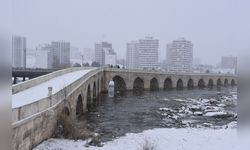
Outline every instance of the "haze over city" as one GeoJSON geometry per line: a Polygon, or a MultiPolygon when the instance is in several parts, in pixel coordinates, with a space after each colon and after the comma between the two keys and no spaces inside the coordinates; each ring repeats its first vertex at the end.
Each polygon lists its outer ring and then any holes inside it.
{"type": "Polygon", "coordinates": [[[0,31],[0,49],[4,51],[1,55],[0,95],[1,99],[0,147],[6,150],[53,150],[57,149],[68,150],[173,150],[179,149],[196,150],[226,150],[245,149],[249,147],[250,131],[250,113],[249,109],[250,103],[250,72],[249,68],[250,44],[250,0],[5,0],[4,5],[0,5],[1,16],[0,31]]]}
{"type": "Polygon", "coordinates": [[[194,44],[193,52],[195,57],[199,57],[202,63],[215,65],[220,60],[221,56],[237,56],[246,51],[250,46],[248,40],[250,37],[250,32],[246,30],[250,23],[245,19],[250,17],[248,11],[249,1],[220,0],[201,1],[196,0],[188,1],[168,1],[162,0],[158,1],[148,0],[140,0],[136,1],[132,0],[120,1],[113,0],[99,1],[95,0],[87,1],[82,1],[78,0],[74,1],[56,0],[52,1],[48,0],[41,0],[37,1],[29,0],[21,0],[23,1],[13,0],[13,26],[14,34],[25,36],[27,39],[27,48],[33,49],[42,43],[49,43],[56,40],[63,40],[71,42],[71,45],[77,47],[81,50],[84,48],[92,48],[94,52],[94,43],[102,41],[107,41],[113,44],[113,47],[119,58],[126,58],[126,43],[132,40],[137,40],[146,36],[152,36],[159,40],[159,50],[160,60],[166,59],[166,44],[180,37],[184,37],[189,40],[194,44]]]}

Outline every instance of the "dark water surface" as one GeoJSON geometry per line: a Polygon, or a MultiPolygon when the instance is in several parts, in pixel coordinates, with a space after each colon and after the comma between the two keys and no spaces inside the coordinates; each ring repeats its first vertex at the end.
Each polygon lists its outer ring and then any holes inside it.
{"type": "Polygon", "coordinates": [[[202,127],[208,127],[223,126],[237,119],[236,111],[237,99],[237,87],[231,87],[225,88],[223,87],[219,89],[218,88],[208,89],[209,88],[201,89],[194,89],[190,90],[186,89],[182,90],[157,91],[157,92],[144,91],[143,93],[125,92],[113,98],[109,98],[107,94],[101,95],[95,107],[92,108],[92,111],[80,118],[80,122],[86,122],[89,130],[99,134],[100,140],[104,142],[126,134],[127,133],[134,133],[141,132],[144,130],[156,128],[176,128],[195,127],[193,128],[202,127]],[[213,116],[208,116],[204,115],[210,110],[215,108],[222,112],[227,112],[227,115],[213,116]]]}

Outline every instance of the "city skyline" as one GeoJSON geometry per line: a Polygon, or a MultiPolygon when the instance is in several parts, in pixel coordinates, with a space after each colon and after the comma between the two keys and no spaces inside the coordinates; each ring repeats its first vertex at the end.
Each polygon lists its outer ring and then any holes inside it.
{"type": "MultiPolygon", "coordinates": [[[[173,38],[171,41],[165,43],[160,45],[161,41],[159,39],[159,52],[158,56],[159,58],[159,62],[162,61],[167,60],[165,56],[167,55],[166,52],[166,45],[174,40],[173,38]]],[[[212,62],[214,63],[203,61],[203,58],[196,55],[196,56],[193,57],[199,58],[201,59],[201,63],[203,64],[207,64],[215,66],[220,62],[222,56],[223,57],[238,57],[238,55],[228,54],[224,54],[226,55],[217,55],[218,59],[215,59],[217,60],[212,62]]],[[[86,49],[92,50],[91,54],[92,53],[95,53],[95,44],[99,42],[94,42],[92,45],[92,47],[82,47],[80,48],[75,45],[74,46],[73,48],[77,48],[81,52],[84,54],[86,49]]],[[[29,43],[27,42],[26,41],[27,45],[26,47],[31,51],[33,50],[35,52],[37,47],[38,47],[42,44],[46,44],[51,42],[54,41],[64,41],[66,40],[60,39],[59,40],[55,40],[43,42],[38,43],[37,45],[33,47],[29,47],[29,43]]],[[[124,46],[125,50],[125,54],[121,56],[120,57],[119,52],[117,54],[118,58],[116,59],[125,59],[126,61],[126,47],[128,42],[124,42],[125,44],[124,46]]],[[[107,40],[103,40],[103,42],[107,42],[107,40]]],[[[184,37],[179,37],[175,39],[182,38],[184,37]]],[[[26,37],[27,36],[19,35],[20,36],[26,37]]],[[[112,45],[116,45],[117,44],[113,44],[111,41],[112,45]]],[[[146,37],[151,37],[149,36],[143,36],[146,37]]],[[[69,40],[66,41],[69,41],[71,43],[73,43],[69,40]]],[[[132,41],[134,40],[130,40],[128,41],[132,41]]],[[[194,52],[195,54],[195,49],[194,52]]]]}
{"type": "MultiPolygon", "coordinates": [[[[143,5],[136,0],[131,7],[129,1],[118,3],[112,0],[105,2],[98,2],[98,6],[95,1],[87,2],[75,1],[75,3],[69,3],[65,1],[60,1],[60,7],[57,12],[52,11],[59,1],[53,1],[48,7],[48,1],[38,1],[34,2],[27,0],[21,2],[15,1],[13,7],[14,33],[20,35],[26,36],[28,40],[28,47],[31,48],[39,44],[61,39],[69,41],[75,46],[81,49],[88,47],[93,48],[93,44],[98,41],[108,41],[113,43],[113,47],[117,50],[118,58],[125,58],[126,52],[126,42],[134,39],[138,39],[147,36],[152,36],[159,39],[159,52],[160,60],[163,60],[165,53],[165,44],[179,37],[184,37],[195,43],[194,52],[194,57],[199,57],[203,63],[215,65],[219,61],[221,56],[237,56],[250,47],[247,41],[244,41],[249,38],[241,38],[243,41],[239,41],[237,37],[242,36],[248,37],[250,34],[243,29],[249,25],[245,23],[242,28],[235,28],[235,24],[243,20],[237,20],[246,17],[238,17],[244,10],[234,6],[242,4],[234,1],[222,1],[218,2],[214,5],[215,1],[201,2],[193,0],[192,2],[185,2],[181,5],[177,2],[161,1],[157,2],[151,1],[144,1],[143,5]],[[74,9],[74,11],[63,12],[67,8],[70,10],[74,9]],[[231,13],[233,7],[238,13],[231,13]],[[133,22],[126,26],[120,27],[128,22],[133,22]],[[94,9],[100,9],[99,13],[95,12],[94,9]],[[159,8],[154,11],[147,11],[155,8],[159,8]],[[43,11],[46,5],[47,11],[43,11]],[[136,8],[140,7],[140,13],[136,8]],[[113,5],[109,6],[110,2],[113,5]],[[182,13],[184,10],[187,13],[182,13]],[[183,11],[179,12],[181,8],[183,11]],[[129,12],[124,10],[130,10],[129,12]]],[[[247,13],[242,14],[247,16],[247,13]]]]}
{"type": "MultiPolygon", "coordinates": [[[[96,60],[96,54],[98,55],[100,54],[96,52],[96,46],[104,43],[104,46],[109,46],[100,51],[104,51],[103,55],[104,59],[105,57],[106,54],[111,52],[115,54],[115,56],[114,60],[112,64],[113,65],[120,64],[116,61],[121,59],[126,61],[126,67],[130,69],[143,69],[138,66],[139,67],[131,67],[131,65],[137,65],[137,63],[140,63],[139,58],[139,44],[141,40],[148,40],[148,38],[154,39],[154,37],[150,37],[146,36],[145,37],[137,40],[130,40],[132,41],[126,43],[126,53],[125,58],[117,58],[117,55],[112,46],[114,44],[106,41],[98,42],[94,43],[94,48],[84,48],[80,50],[79,48],[74,46],[70,46],[69,49],[70,55],[68,64],[74,65],[76,63],[82,64],[82,62],[87,63],[97,62],[100,63],[99,60],[96,60]],[[137,50],[136,50],[138,54],[137,55],[130,53],[136,49],[131,49],[133,44],[137,44],[137,50]],[[134,60],[130,60],[132,56],[134,60]],[[111,50],[106,51],[107,48],[111,50]],[[128,46],[130,47],[128,50],[128,46]],[[128,58],[128,54],[130,55],[128,58]],[[85,57],[87,58],[85,61],[85,57]]],[[[43,58],[40,56],[50,55],[49,54],[48,48],[47,51],[46,55],[43,47],[47,47],[51,44],[47,43],[40,43],[35,49],[25,48],[27,49],[27,53],[25,56],[27,66],[31,68],[47,68],[44,66],[48,66],[48,68],[51,68],[49,63],[51,59],[50,58],[46,56],[45,61],[47,58],[47,61],[43,62],[43,58]],[[38,59],[39,62],[37,62],[37,57],[38,59]]],[[[155,68],[159,67],[163,69],[166,68],[159,65],[164,61],[169,63],[165,64],[168,65],[171,60],[168,56],[168,47],[171,43],[182,39],[187,40],[183,37],[179,37],[177,40],[172,40],[170,43],[166,43],[165,47],[166,55],[163,59],[160,59],[161,54],[158,54],[156,59],[158,63],[154,68],[155,68]]],[[[192,57],[199,59],[199,64],[202,65],[210,65],[214,67],[221,67],[219,66],[218,66],[221,62],[222,57],[237,58],[237,56],[227,55],[220,56],[219,60],[215,65],[213,64],[209,64],[203,63],[201,62],[199,57],[194,57],[193,54],[193,45],[192,41],[188,41],[186,42],[191,42],[192,46],[192,57]]],[[[51,43],[60,42],[65,42],[65,40],[54,40],[56,41],[51,41],[51,43]]],[[[192,61],[191,59],[190,64],[191,69],[195,66],[191,65],[193,64],[193,59],[192,61]]],[[[103,59],[103,63],[100,64],[105,65],[107,60],[103,59]]],[[[18,35],[17,37],[21,37],[25,38],[25,44],[26,42],[26,37],[18,35]]],[[[158,42],[156,43],[159,43],[158,39],[156,39],[158,42]]],[[[13,36],[17,36],[17,35],[13,35],[13,36]]],[[[159,53],[158,51],[157,49],[157,53],[159,53]]],[[[181,55],[181,57],[185,57],[183,56],[181,55]]],[[[70,41],[67,42],[70,43],[70,41]]]]}

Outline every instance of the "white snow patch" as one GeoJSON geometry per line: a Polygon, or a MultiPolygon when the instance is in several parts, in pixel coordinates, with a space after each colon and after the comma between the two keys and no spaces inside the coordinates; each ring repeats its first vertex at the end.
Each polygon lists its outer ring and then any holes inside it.
{"type": "Polygon", "coordinates": [[[40,84],[17,93],[13,95],[12,96],[12,108],[14,108],[26,105],[42,99],[48,97],[48,87],[52,87],[52,94],[54,94],[56,93],[65,87],[69,85],[77,80],[92,70],[95,70],[93,69],[85,69],[87,70],[82,70],[69,73],[56,77],[40,84]]]}
{"type": "Polygon", "coordinates": [[[177,112],[177,111],[170,108],[168,108],[162,107],[164,108],[159,108],[160,111],[164,111],[173,112],[177,112]]]}
{"type": "Polygon", "coordinates": [[[193,129],[189,128],[183,129],[163,129],[156,129],[144,131],[143,133],[130,133],[125,136],[106,143],[103,147],[95,147],[91,146],[89,147],[85,147],[86,141],[77,140],[79,141],[60,139],[50,139],[44,142],[32,150],[53,150],[57,149],[64,150],[122,150],[137,150],[142,148],[146,141],[148,141],[150,145],[154,146],[158,150],[178,150],[176,149],[185,150],[201,150],[199,149],[206,150],[236,150],[238,145],[237,133],[237,129],[220,129],[216,130],[210,129],[193,129]]]}
{"type": "Polygon", "coordinates": [[[227,116],[231,116],[234,114],[227,112],[223,111],[219,111],[217,112],[208,112],[204,114],[204,116],[211,117],[222,117],[227,116]]]}
{"type": "Polygon", "coordinates": [[[193,113],[195,114],[193,115],[202,116],[203,114],[203,112],[198,111],[193,113]]]}
{"type": "Polygon", "coordinates": [[[177,98],[172,100],[182,102],[187,102],[187,100],[183,99],[182,99],[177,98]]]}
{"type": "Polygon", "coordinates": [[[162,100],[167,101],[171,101],[167,98],[163,98],[162,100]]]}

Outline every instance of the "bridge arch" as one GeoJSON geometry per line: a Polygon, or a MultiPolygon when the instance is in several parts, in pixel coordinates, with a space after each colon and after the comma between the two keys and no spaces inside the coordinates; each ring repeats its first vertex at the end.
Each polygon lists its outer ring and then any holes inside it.
{"type": "Polygon", "coordinates": [[[167,89],[172,89],[173,85],[172,84],[172,80],[170,78],[166,78],[164,82],[164,87],[165,91],[167,89]]]}
{"type": "Polygon", "coordinates": [[[229,82],[228,84],[228,80],[227,77],[224,81],[224,86],[228,86],[229,82]]]}
{"type": "Polygon", "coordinates": [[[77,100],[76,109],[76,115],[79,116],[83,114],[83,100],[81,95],[80,93],[77,100]]]}
{"type": "Polygon", "coordinates": [[[90,111],[92,103],[91,94],[91,90],[90,85],[88,85],[87,90],[87,107],[88,111],[90,111]]]}
{"type": "Polygon", "coordinates": [[[99,95],[100,91],[100,81],[98,77],[97,82],[97,95],[99,95]]]}
{"type": "Polygon", "coordinates": [[[114,76],[113,78],[114,84],[114,90],[117,91],[125,91],[126,89],[126,84],[123,78],[122,77],[117,75],[118,76],[114,76]]]}
{"type": "Polygon", "coordinates": [[[213,79],[209,79],[208,83],[208,87],[213,87],[214,85],[213,79]]]}
{"type": "Polygon", "coordinates": [[[63,109],[61,114],[64,116],[69,116],[70,115],[70,111],[68,107],[66,105],[63,109]]]}
{"type": "Polygon", "coordinates": [[[232,79],[231,82],[231,86],[235,86],[236,84],[234,79],[232,79]]]}
{"type": "Polygon", "coordinates": [[[105,78],[101,77],[101,91],[105,90],[104,89],[105,84],[104,83],[104,79],[105,78]]]}
{"type": "Polygon", "coordinates": [[[222,83],[220,78],[217,79],[217,84],[216,82],[217,86],[220,86],[218,87],[222,86],[222,83]]]}
{"type": "Polygon", "coordinates": [[[144,81],[139,77],[137,77],[134,81],[133,86],[133,90],[140,91],[144,90],[144,81]]]}
{"type": "Polygon", "coordinates": [[[178,79],[176,84],[176,88],[179,89],[183,89],[184,85],[183,84],[183,80],[182,79],[178,79]]]}
{"type": "Polygon", "coordinates": [[[194,83],[193,79],[189,79],[187,85],[188,88],[190,89],[194,88],[194,83]]]}
{"type": "Polygon", "coordinates": [[[204,88],[205,86],[205,81],[202,79],[201,78],[198,82],[198,87],[200,88],[204,88]]]}
{"type": "Polygon", "coordinates": [[[155,91],[159,90],[159,85],[158,81],[155,77],[151,79],[150,82],[150,89],[151,91],[155,91]]]}
{"type": "Polygon", "coordinates": [[[96,90],[97,92],[96,86],[96,82],[94,82],[93,85],[93,99],[94,105],[96,102],[97,94],[96,90]]]}

